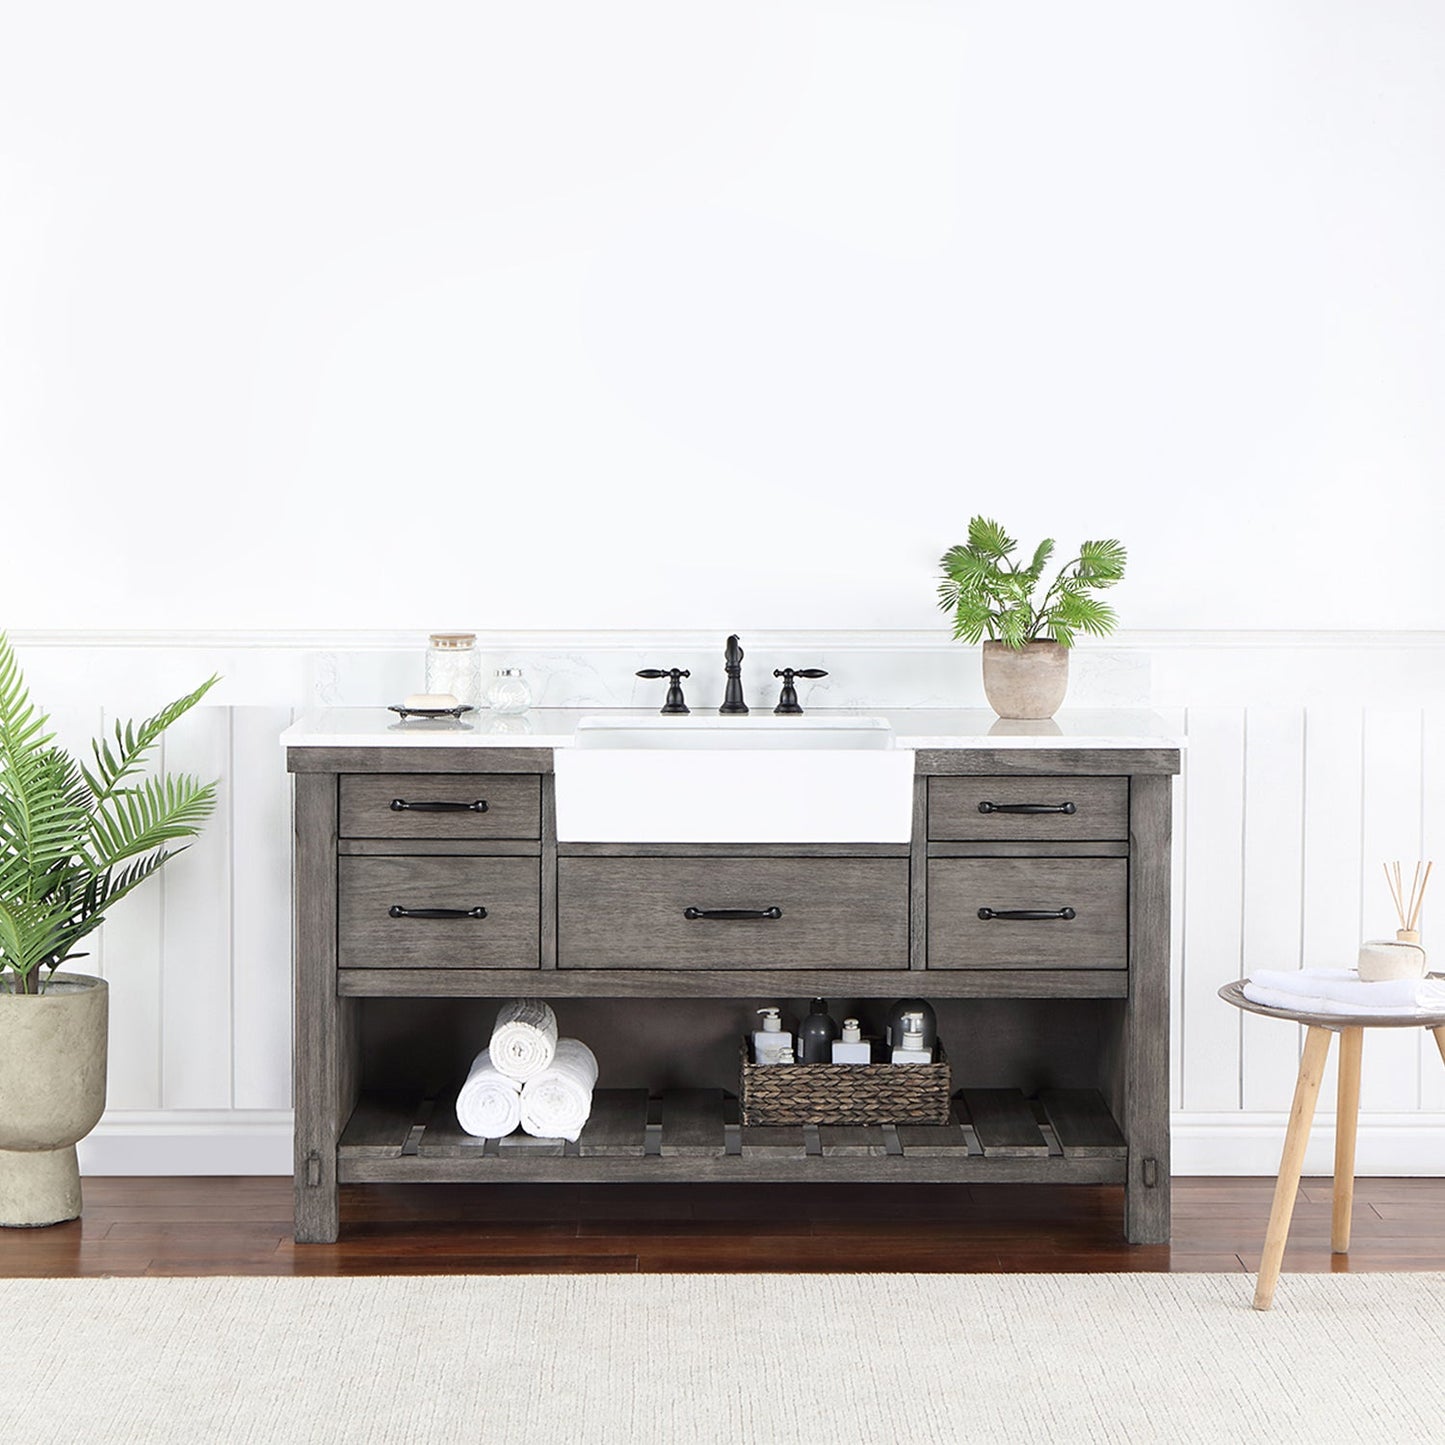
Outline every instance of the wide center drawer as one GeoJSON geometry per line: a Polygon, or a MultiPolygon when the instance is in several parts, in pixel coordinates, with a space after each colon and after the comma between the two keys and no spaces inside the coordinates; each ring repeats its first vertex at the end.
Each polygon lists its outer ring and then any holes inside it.
{"type": "Polygon", "coordinates": [[[540,776],[533,774],[411,774],[353,774],[340,777],[339,832],[342,838],[394,838],[466,840],[540,838],[540,776]]]}
{"type": "Polygon", "coordinates": [[[907,859],[805,858],[801,857],[676,859],[629,857],[588,858],[564,857],[558,861],[559,968],[661,968],[773,969],[830,968],[905,969],[908,964],[909,879],[907,859]]]}
{"type": "Polygon", "coordinates": [[[338,861],[338,963],[339,967],[430,968],[539,968],[540,864],[538,858],[429,856],[425,857],[341,857],[338,861]]]}
{"type": "Polygon", "coordinates": [[[1127,964],[1127,860],[1111,858],[931,859],[928,865],[928,969],[1007,968],[1125,968],[1127,964]]]}
{"type": "Polygon", "coordinates": [[[1123,840],[1128,838],[1128,781],[1125,777],[1009,776],[930,778],[928,797],[928,838],[947,841],[1123,840]]]}

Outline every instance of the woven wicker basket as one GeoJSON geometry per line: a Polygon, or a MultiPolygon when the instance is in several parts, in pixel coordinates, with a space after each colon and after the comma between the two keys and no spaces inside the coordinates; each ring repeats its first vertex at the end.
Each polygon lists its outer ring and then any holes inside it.
{"type": "Polygon", "coordinates": [[[950,1109],[951,1072],[941,1043],[932,1064],[802,1064],[761,1066],[751,1062],[746,1039],[741,1052],[740,1118],[744,1126],[815,1125],[873,1125],[887,1123],[947,1124],[950,1109]]]}

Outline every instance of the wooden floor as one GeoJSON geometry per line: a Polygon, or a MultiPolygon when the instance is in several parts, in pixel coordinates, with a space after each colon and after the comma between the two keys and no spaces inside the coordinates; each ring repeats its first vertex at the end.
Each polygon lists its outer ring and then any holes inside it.
{"type": "MultiPolygon", "coordinates": [[[[246,1178],[87,1178],[84,1219],[38,1230],[0,1230],[0,1276],[202,1275],[207,1274],[317,1275],[627,1271],[942,1271],[975,1272],[1121,1271],[1253,1271],[1258,1265],[1273,1184],[1269,1179],[1177,1179],[1173,1245],[1127,1247],[1121,1233],[1122,1190],[1105,1186],[697,1185],[606,1186],[356,1186],[343,1189],[343,1241],[334,1246],[296,1246],[291,1237],[291,1183],[284,1178],[246,1178]]],[[[1330,1256],[1330,1181],[1305,1180],[1283,1268],[1290,1271],[1445,1270],[1445,1179],[1361,1179],[1357,1185],[1353,1247],[1349,1256],[1330,1256]]]]}

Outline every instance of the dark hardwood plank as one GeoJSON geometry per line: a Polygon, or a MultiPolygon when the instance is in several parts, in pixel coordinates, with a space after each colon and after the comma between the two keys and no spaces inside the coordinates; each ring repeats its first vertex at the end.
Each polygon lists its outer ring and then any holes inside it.
{"type": "Polygon", "coordinates": [[[947,1125],[929,1125],[903,1124],[895,1126],[898,1139],[905,1156],[920,1157],[951,1157],[959,1152],[968,1153],[968,1141],[962,1130],[956,1109],[950,1111],[950,1119],[947,1125]]]}
{"type": "Polygon", "coordinates": [[[1039,1097],[1045,1113],[1054,1130],[1066,1158],[1087,1157],[1120,1157],[1127,1153],[1126,1141],[1098,1091],[1090,1089],[1042,1090],[1039,1097]]]}
{"type": "Polygon", "coordinates": [[[416,1094],[363,1094],[340,1136],[339,1147],[342,1152],[354,1157],[372,1157],[387,1158],[400,1156],[410,1134],[420,1101],[416,1094]]]}
{"type": "Polygon", "coordinates": [[[1047,1158],[1049,1152],[1047,1142],[1038,1127],[1031,1108],[1020,1091],[1007,1089],[976,1089],[963,1091],[963,1100],[972,1125],[986,1158],[1011,1159],[1047,1158]]]}
{"type": "Polygon", "coordinates": [[[799,1159],[806,1153],[802,1126],[748,1126],[740,1129],[741,1152],[745,1155],[782,1158],[799,1159]]]}
{"type": "MultiPolygon", "coordinates": [[[[0,1231],[0,1276],[48,1278],[143,1275],[290,1274],[307,1276],[413,1273],[675,1270],[1040,1272],[1243,1271],[1258,1264],[1274,1181],[1267,1179],[1179,1179],[1173,1245],[1129,1246],[1119,1237],[1125,1204],[1120,1186],[983,1184],[904,1187],[886,1183],[699,1185],[674,1184],[346,1186],[341,1191],[342,1233],[336,1245],[296,1245],[291,1239],[291,1180],[284,1178],[87,1178],[83,1219],[47,1229],[0,1231]]],[[[1286,1272],[1445,1271],[1445,1178],[1358,1181],[1385,1203],[1358,1207],[1350,1255],[1330,1256],[1328,1180],[1305,1180],[1285,1261],[1286,1272]]],[[[815,1165],[842,1170],[904,1161],[817,1159],[815,1165]]]]}
{"type": "Polygon", "coordinates": [[[818,1129],[824,1158],[880,1158],[888,1156],[882,1129],[876,1126],[823,1126],[818,1129]]]}
{"type": "Polygon", "coordinates": [[[661,1157],[704,1157],[723,1154],[724,1144],[722,1094],[720,1090],[697,1089],[670,1091],[663,1096],[661,1114],[661,1157]]]}
{"type": "Polygon", "coordinates": [[[620,1090],[599,1089],[594,1092],[591,1112],[578,1141],[578,1157],[641,1157],[644,1153],[645,1133],[648,1111],[648,1093],[644,1088],[620,1090]]]}

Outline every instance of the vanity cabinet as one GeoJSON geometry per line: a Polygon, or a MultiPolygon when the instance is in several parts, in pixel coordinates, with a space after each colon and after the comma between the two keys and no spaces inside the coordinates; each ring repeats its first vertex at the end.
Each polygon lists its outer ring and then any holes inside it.
{"type": "Polygon", "coordinates": [[[417,746],[393,735],[311,742],[303,729],[286,754],[295,779],[296,1239],[332,1241],[340,1229],[338,1185],[391,1182],[680,1180],[1114,1183],[1124,1186],[1126,1238],[1156,1243],[1169,1239],[1168,1020],[1171,778],[1180,765],[1174,744],[990,746],[986,738],[915,749],[912,841],[846,844],[558,844],[552,748],[483,737],[417,746]],[[948,1125],[755,1132],[738,1122],[737,1046],[755,1007],[780,1002],[796,1013],[815,994],[872,1019],[903,995],[933,1000],[953,1070],[955,1113],[948,1125]],[[483,1143],[460,1132],[452,1105],[470,1059],[486,1042],[498,999],[541,996],[600,1054],[602,1081],[587,1130],[576,1144],[520,1138],[483,1143]]]}

